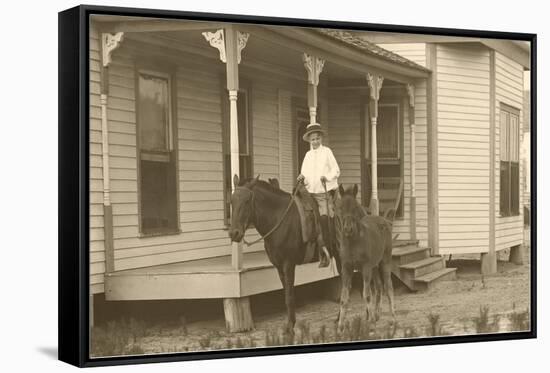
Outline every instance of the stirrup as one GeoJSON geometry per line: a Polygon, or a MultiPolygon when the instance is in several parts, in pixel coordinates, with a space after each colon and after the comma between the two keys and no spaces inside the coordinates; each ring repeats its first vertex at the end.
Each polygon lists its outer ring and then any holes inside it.
{"type": "Polygon", "coordinates": [[[330,255],[326,247],[324,246],[323,246],[320,251],[320,257],[321,257],[319,261],[319,268],[321,268],[328,267],[330,263],[330,255]]]}

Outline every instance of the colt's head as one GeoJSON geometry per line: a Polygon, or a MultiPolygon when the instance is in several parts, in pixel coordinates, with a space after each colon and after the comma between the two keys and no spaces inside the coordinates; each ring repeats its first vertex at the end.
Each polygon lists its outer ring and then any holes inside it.
{"type": "Polygon", "coordinates": [[[351,237],[355,236],[358,232],[359,217],[358,216],[358,210],[360,207],[356,199],[357,194],[358,190],[357,184],[353,184],[355,186],[344,189],[343,185],[339,185],[339,190],[341,198],[339,204],[339,211],[342,218],[342,226],[343,232],[346,237],[351,237]]]}

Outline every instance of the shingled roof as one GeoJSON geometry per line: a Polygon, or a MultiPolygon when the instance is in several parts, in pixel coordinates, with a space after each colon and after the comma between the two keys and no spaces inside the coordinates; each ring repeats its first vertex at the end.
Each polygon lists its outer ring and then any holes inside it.
{"type": "Polygon", "coordinates": [[[399,64],[417,69],[423,71],[430,71],[430,70],[404,57],[378,46],[347,31],[330,29],[316,29],[317,32],[335,39],[369,54],[387,59],[399,64]]]}

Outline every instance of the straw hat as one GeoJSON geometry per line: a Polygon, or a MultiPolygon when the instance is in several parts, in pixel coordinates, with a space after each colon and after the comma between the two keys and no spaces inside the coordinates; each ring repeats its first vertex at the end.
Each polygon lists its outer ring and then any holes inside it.
{"type": "Polygon", "coordinates": [[[326,135],[325,131],[324,131],[319,123],[311,123],[307,125],[306,130],[306,131],[303,136],[303,140],[309,142],[309,135],[315,132],[319,132],[324,136],[326,135]]]}

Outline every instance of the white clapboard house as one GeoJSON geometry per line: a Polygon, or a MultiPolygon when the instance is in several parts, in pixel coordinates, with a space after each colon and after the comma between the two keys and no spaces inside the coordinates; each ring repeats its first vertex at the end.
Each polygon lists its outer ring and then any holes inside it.
{"type": "MultiPolygon", "coordinates": [[[[518,155],[521,138],[523,71],[529,67],[529,52],[520,44],[502,40],[426,38],[407,42],[392,34],[356,34],[334,30],[223,23],[105,16],[93,16],[90,23],[90,286],[93,306],[94,295],[109,300],[220,299],[235,301],[247,309],[249,296],[282,288],[276,272],[267,259],[261,243],[248,247],[230,243],[227,232],[230,212],[231,174],[279,179],[282,188],[290,192],[308,145],[300,139],[306,125],[316,119],[329,132],[327,141],[341,166],[341,184],[359,184],[361,202],[376,214],[397,206],[394,234],[399,234],[394,251],[394,274],[412,290],[424,289],[435,280],[454,277],[454,269],[445,267],[444,254],[479,253],[484,272],[496,271],[496,251],[511,247],[518,257],[522,240],[521,166],[518,155]]],[[[297,267],[296,284],[303,284],[335,277],[334,267],[319,269],[316,262],[297,267]]],[[[259,236],[253,229],[246,234],[249,241],[259,236]]]]}

